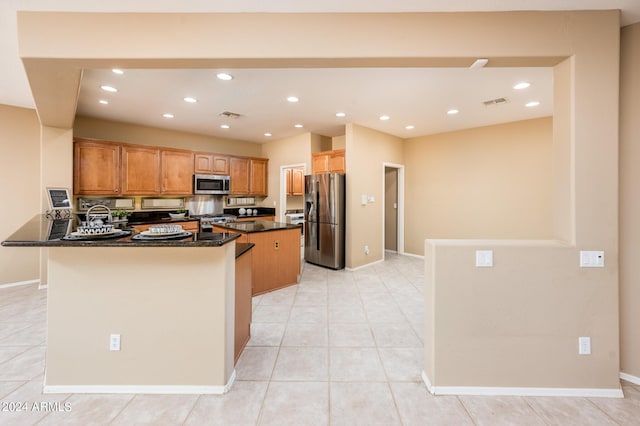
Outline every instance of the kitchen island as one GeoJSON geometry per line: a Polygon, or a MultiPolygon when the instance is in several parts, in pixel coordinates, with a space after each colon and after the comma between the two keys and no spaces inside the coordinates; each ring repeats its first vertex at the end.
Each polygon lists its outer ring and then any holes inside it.
{"type": "Polygon", "coordinates": [[[47,335],[46,373],[44,380],[44,392],[53,393],[225,393],[235,379],[234,360],[235,268],[237,234],[223,233],[194,234],[181,240],[164,240],[138,241],[134,239],[137,231],[121,238],[109,238],[90,241],[61,239],[75,230],[73,221],[37,216],[1,244],[6,247],[44,247],[48,258],[47,335]]]}
{"type": "Polygon", "coordinates": [[[235,232],[242,234],[238,241],[247,242],[255,244],[252,260],[253,290],[253,296],[299,283],[301,263],[301,225],[283,223],[261,220],[244,222],[233,222],[215,225],[214,231],[235,232]]]}

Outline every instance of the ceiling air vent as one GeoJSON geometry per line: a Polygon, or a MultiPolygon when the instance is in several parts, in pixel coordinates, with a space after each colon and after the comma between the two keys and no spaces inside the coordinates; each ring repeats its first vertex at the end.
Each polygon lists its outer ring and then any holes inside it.
{"type": "Polygon", "coordinates": [[[508,101],[506,98],[502,97],[500,98],[498,98],[490,100],[485,101],[482,103],[486,106],[498,105],[500,104],[507,103],[508,101]]]}
{"type": "Polygon", "coordinates": [[[241,116],[240,114],[228,111],[224,111],[219,114],[219,116],[236,119],[240,117],[241,116]]]}

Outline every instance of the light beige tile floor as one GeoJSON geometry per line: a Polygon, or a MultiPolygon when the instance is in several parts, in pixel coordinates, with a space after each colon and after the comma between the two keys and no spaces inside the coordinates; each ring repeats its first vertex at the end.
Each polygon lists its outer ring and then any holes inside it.
{"type": "Polygon", "coordinates": [[[27,403],[25,411],[0,411],[0,425],[88,425],[92,424],[209,425],[557,425],[640,425],[640,387],[623,381],[624,399],[596,398],[565,398],[438,396],[430,395],[421,380],[423,349],[423,262],[419,259],[388,254],[385,262],[357,271],[334,271],[306,264],[300,284],[254,298],[252,336],[236,367],[237,379],[231,391],[224,395],[42,395],[42,386],[45,366],[46,292],[33,285],[0,289],[0,403],[27,403]],[[35,410],[33,405],[47,402],[49,409],[35,410]]]}

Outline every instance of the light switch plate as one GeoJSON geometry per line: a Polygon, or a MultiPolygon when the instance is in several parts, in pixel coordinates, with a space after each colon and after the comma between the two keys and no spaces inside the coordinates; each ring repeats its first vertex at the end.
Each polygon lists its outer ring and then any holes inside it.
{"type": "Polygon", "coordinates": [[[579,337],[579,354],[582,355],[590,355],[591,353],[591,344],[590,337],[579,337]]]}
{"type": "Polygon", "coordinates": [[[491,250],[476,250],[476,267],[493,267],[493,251],[491,250]]]}
{"type": "Polygon", "coordinates": [[[604,267],[604,251],[580,251],[580,267],[604,267]]]}

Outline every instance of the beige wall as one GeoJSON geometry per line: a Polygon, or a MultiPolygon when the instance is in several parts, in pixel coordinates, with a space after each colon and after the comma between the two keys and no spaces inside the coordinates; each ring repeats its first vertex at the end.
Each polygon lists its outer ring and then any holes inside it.
{"type": "Polygon", "coordinates": [[[276,217],[279,217],[282,211],[286,210],[286,206],[281,206],[280,192],[281,188],[281,171],[281,166],[305,164],[307,174],[311,173],[311,160],[312,144],[315,139],[319,144],[320,136],[309,133],[304,134],[267,143],[262,146],[262,156],[269,158],[268,185],[268,191],[269,195],[261,204],[266,207],[274,207],[274,201],[276,209],[276,217]]]}
{"type": "MultiPolygon", "coordinates": [[[[570,115],[559,113],[553,118],[569,125],[569,133],[556,142],[569,148],[569,163],[557,167],[566,170],[573,194],[568,209],[554,209],[554,215],[572,215],[576,246],[560,264],[548,256],[555,248],[537,247],[526,251],[526,258],[509,266],[512,276],[531,273],[526,282],[535,282],[535,278],[552,280],[558,285],[547,287],[544,304],[523,305],[521,315],[535,318],[542,312],[556,327],[553,335],[536,335],[542,348],[556,355],[542,360],[523,350],[498,355],[486,370],[478,371],[473,364],[458,363],[456,386],[480,383],[486,386],[501,386],[499,367],[518,358],[523,373],[512,380],[511,386],[543,386],[538,373],[541,369],[558,371],[557,382],[571,388],[585,385],[584,372],[589,371],[589,387],[616,388],[619,354],[618,338],[617,270],[618,248],[618,171],[619,11],[596,11],[588,12],[549,12],[406,14],[147,14],[18,13],[18,33],[20,53],[32,88],[41,120],[48,126],[71,128],[77,91],[79,68],[116,66],[152,68],[243,66],[250,67],[456,66],[467,67],[477,56],[489,57],[491,66],[555,66],[571,56],[570,89],[561,92],[569,97],[570,115]],[[607,267],[596,271],[579,269],[576,263],[580,249],[600,249],[606,251],[607,267]],[[592,338],[593,356],[577,356],[577,337],[588,333],[592,338]],[[557,368],[572,362],[582,364],[580,371],[557,368]],[[211,39],[234,38],[234,44],[211,43],[211,39]],[[579,285],[591,282],[597,276],[599,286],[579,285]],[[589,302],[576,306],[575,300],[589,302]],[[292,39],[290,33],[303,34],[292,39]]],[[[381,258],[381,215],[382,161],[403,162],[401,143],[382,135],[372,135],[365,141],[358,126],[346,127],[347,169],[351,177],[347,180],[347,265],[354,268],[381,258]],[[374,195],[377,202],[360,207],[360,194],[374,195]],[[365,243],[372,249],[369,257],[362,253],[365,243]]],[[[437,287],[448,285],[447,271],[454,273],[458,263],[467,260],[469,253],[463,244],[454,244],[441,259],[436,252],[425,263],[434,262],[439,278],[433,283],[437,287]]],[[[503,310],[470,306],[464,314],[468,321],[477,322],[485,336],[491,336],[493,323],[508,323],[510,319],[503,310]]],[[[472,286],[482,300],[494,300],[497,307],[517,304],[522,297],[511,292],[493,292],[486,286],[472,286]]],[[[453,356],[443,343],[459,322],[425,339],[425,349],[437,349],[442,357],[453,356]]],[[[429,315],[455,307],[450,300],[437,298],[426,308],[429,315]]],[[[437,357],[433,362],[433,383],[439,386],[439,371],[450,367],[437,357]]],[[[482,359],[488,359],[487,346],[471,345],[465,348],[482,359]]],[[[519,336],[535,336],[535,323],[523,323],[519,336]]],[[[493,285],[502,288],[508,283],[505,275],[497,273],[493,285]]],[[[480,282],[482,271],[473,269],[468,279],[480,282]]],[[[498,340],[513,339],[501,327],[498,340]]],[[[513,260],[515,249],[504,257],[513,260]]]]}
{"type": "Polygon", "coordinates": [[[340,136],[337,136],[332,138],[332,150],[343,149],[345,149],[346,139],[344,135],[340,136]]]}
{"type": "MultiPolygon", "coordinates": [[[[41,173],[40,168],[40,128],[35,110],[0,105],[0,182],[4,182],[3,189],[4,193],[0,211],[0,241],[3,241],[35,215],[41,212],[42,194],[40,190],[41,173]]],[[[39,250],[35,248],[12,248],[0,247],[0,285],[39,280],[39,250]]]]}
{"type": "Polygon", "coordinates": [[[423,255],[424,238],[467,238],[546,239],[552,237],[552,118],[548,117],[410,139],[405,142],[406,188],[405,217],[406,223],[405,252],[423,255]]]}
{"type": "Polygon", "coordinates": [[[403,144],[402,139],[371,129],[354,124],[348,124],[346,130],[346,167],[347,171],[346,184],[346,256],[345,263],[348,268],[354,268],[383,259],[383,241],[384,223],[383,219],[384,163],[403,164],[403,144]],[[361,195],[374,196],[374,203],[361,204],[361,195]],[[365,254],[365,246],[369,246],[369,255],[365,254]]]}
{"type": "Polygon", "coordinates": [[[640,378],[640,334],[637,329],[640,322],[640,272],[637,266],[638,253],[640,253],[640,119],[640,46],[640,23],[622,29],[621,40],[620,147],[620,295],[621,372],[640,378]]]}
{"type": "Polygon", "coordinates": [[[197,151],[212,152],[242,156],[261,156],[261,144],[244,141],[223,139],[192,133],[106,120],[82,116],[77,116],[74,123],[74,137],[92,138],[137,144],[185,149],[197,151]]]}

